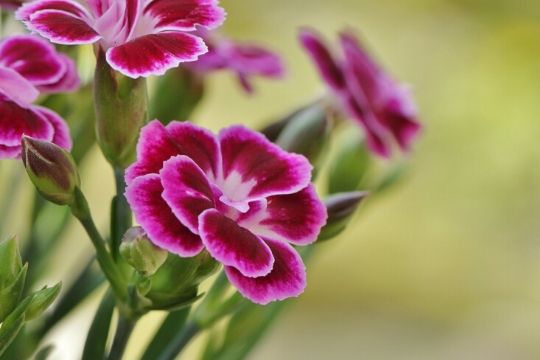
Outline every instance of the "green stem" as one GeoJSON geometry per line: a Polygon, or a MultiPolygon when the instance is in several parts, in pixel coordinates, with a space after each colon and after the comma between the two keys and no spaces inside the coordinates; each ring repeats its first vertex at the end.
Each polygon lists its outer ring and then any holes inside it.
{"type": "Polygon", "coordinates": [[[184,326],[182,330],[168,346],[156,360],[174,360],[176,357],[195,336],[202,330],[196,322],[190,321],[184,326]]]}
{"type": "Polygon", "coordinates": [[[122,238],[125,233],[132,225],[132,217],[130,208],[124,195],[126,185],[124,178],[124,168],[115,167],[114,170],[116,189],[116,196],[112,199],[111,214],[111,251],[114,261],[118,260],[119,252],[119,248],[122,238]]]}
{"type": "Polygon", "coordinates": [[[107,360],[121,360],[126,348],[129,339],[136,324],[136,320],[130,319],[124,316],[120,312],[118,320],[118,323],[115,334],[112,347],[107,360]]]}
{"type": "Polygon", "coordinates": [[[86,231],[95,248],[97,260],[106,277],[110,283],[114,293],[121,302],[124,303],[128,300],[128,294],[126,284],[121,273],[106,247],[105,242],[97,229],[90,212],[87,201],[81,191],[77,187],[76,192],[76,198],[75,203],[70,207],[73,214],[79,221],[86,231]]]}

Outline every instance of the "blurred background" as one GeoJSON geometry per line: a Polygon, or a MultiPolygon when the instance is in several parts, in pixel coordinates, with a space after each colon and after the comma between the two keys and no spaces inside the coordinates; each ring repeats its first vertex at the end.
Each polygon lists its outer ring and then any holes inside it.
{"type": "MultiPolygon", "coordinates": [[[[377,57],[395,77],[412,85],[425,130],[410,157],[410,170],[401,184],[374,201],[367,201],[346,233],[322,246],[308,268],[308,288],[275,325],[250,359],[367,359],[374,360],[415,359],[481,359],[524,360],[540,358],[540,122],[540,2],[533,0],[333,0],[222,0],[229,16],[222,32],[235,39],[257,41],[278,51],[285,59],[289,74],[285,81],[258,81],[256,96],[245,96],[230,73],[212,75],[206,97],[192,120],[215,130],[238,121],[257,128],[320,95],[325,89],[307,56],[301,51],[296,40],[298,27],[308,24],[334,40],[337,32],[347,26],[357,29],[377,57]]],[[[113,193],[110,170],[96,148],[82,168],[83,186],[99,222],[106,226],[109,201],[113,193]]],[[[57,331],[52,335],[61,345],[55,356],[67,359],[81,347],[99,296],[95,296],[57,331]]],[[[55,280],[91,249],[78,224],[71,227],[57,260],[58,267],[50,270],[49,279],[55,280]]],[[[127,358],[133,358],[161,317],[157,313],[146,318],[138,327],[127,358]]],[[[195,355],[197,342],[188,350],[195,355]]]]}

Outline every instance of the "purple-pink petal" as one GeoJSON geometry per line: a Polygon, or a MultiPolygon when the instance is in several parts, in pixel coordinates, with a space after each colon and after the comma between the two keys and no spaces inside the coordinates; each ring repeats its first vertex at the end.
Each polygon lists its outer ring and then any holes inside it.
{"type": "Polygon", "coordinates": [[[0,94],[2,94],[18,104],[22,107],[26,107],[39,96],[39,92],[33,85],[17,72],[11,69],[0,66],[0,94]]]}
{"type": "Polygon", "coordinates": [[[16,18],[23,21],[27,22],[31,19],[32,15],[39,11],[46,10],[57,10],[68,13],[80,18],[85,18],[89,17],[87,10],[76,1],[68,0],[36,0],[25,4],[18,9],[16,13],[16,18]]]}
{"type": "Polygon", "coordinates": [[[55,144],[67,150],[71,150],[72,145],[72,141],[70,135],[69,128],[64,120],[56,113],[47,108],[38,106],[34,106],[33,109],[40,114],[45,117],[48,121],[53,127],[54,131],[51,141],[55,144]]]}
{"type": "Polygon", "coordinates": [[[327,215],[326,208],[319,199],[312,184],[302,190],[294,194],[273,196],[268,198],[266,208],[262,209],[262,214],[256,223],[247,219],[246,223],[240,221],[240,225],[244,226],[252,231],[261,237],[290,242],[296,245],[307,245],[313,243],[316,239],[322,227],[326,222],[327,215]]]}
{"type": "Polygon", "coordinates": [[[266,275],[272,271],[274,260],[270,247],[261,239],[249,231],[237,225],[235,221],[222,214],[217,210],[213,209],[209,209],[202,213],[199,220],[199,232],[206,248],[211,255],[217,260],[226,266],[232,267],[243,276],[251,278],[258,277],[266,275]]]}
{"type": "Polygon", "coordinates": [[[254,278],[247,277],[243,275],[236,269],[230,266],[225,267],[225,271],[229,280],[238,290],[245,297],[258,304],[265,305],[273,301],[282,300],[300,295],[304,291],[306,284],[306,276],[305,267],[300,256],[293,247],[286,243],[272,240],[266,240],[266,244],[270,247],[275,260],[272,270],[268,275],[254,278]]]}
{"type": "Polygon", "coordinates": [[[269,141],[262,135],[241,126],[233,126],[221,131],[219,135],[223,165],[223,181],[221,189],[229,201],[236,202],[254,200],[273,195],[294,193],[307,186],[310,182],[312,167],[306,158],[298,154],[288,153],[269,141]],[[236,185],[239,179],[241,182],[241,186],[236,185]]]}
{"type": "Polygon", "coordinates": [[[333,57],[333,56],[318,34],[311,30],[303,29],[300,33],[300,42],[311,57],[324,81],[335,91],[343,91],[346,87],[345,76],[340,66],[333,57]]]}
{"type": "Polygon", "coordinates": [[[54,129],[52,125],[45,116],[40,114],[31,108],[24,108],[4,96],[0,96],[0,144],[7,146],[20,146],[22,136],[25,135],[39,139],[51,140],[54,133],[54,129]]]}
{"type": "Polygon", "coordinates": [[[218,0],[156,0],[148,2],[144,12],[148,14],[157,20],[157,28],[185,30],[195,30],[197,25],[210,29],[214,29],[222,24],[225,18],[225,12],[218,4],[218,0]]]}
{"type": "Polygon", "coordinates": [[[145,35],[137,38],[124,44],[110,48],[106,54],[108,63],[115,69],[130,77],[135,78],[142,76],[157,75],[162,75],[169,69],[176,67],[183,62],[187,62],[196,60],[198,56],[204,54],[207,50],[205,45],[201,38],[191,35],[179,32],[161,32],[163,33],[145,35]]]}
{"type": "Polygon", "coordinates": [[[198,227],[199,227],[198,220],[199,215],[206,210],[214,207],[214,196],[211,186],[202,170],[197,165],[197,164],[187,156],[179,155],[168,159],[163,165],[160,175],[161,181],[164,188],[162,196],[178,219],[195,234],[199,234],[198,227]]]}
{"type": "Polygon", "coordinates": [[[88,44],[93,43],[102,38],[86,21],[70,13],[59,10],[42,10],[35,13],[30,16],[30,21],[26,22],[29,29],[38,33],[42,36],[48,39],[53,43],[70,45],[79,44],[88,44]]]}
{"type": "Polygon", "coordinates": [[[80,84],[80,79],[76,67],[75,62],[68,56],[64,54],[58,54],[59,58],[64,64],[65,70],[63,75],[58,81],[51,83],[41,85],[37,88],[42,92],[49,93],[70,92],[75,91],[79,88],[80,84]]]}
{"type": "Polygon", "coordinates": [[[199,236],[193,233],[178,220],[162,197],[163,187],[158,174],[149,174],[137,178],[127,187],[125,195],[135,215],[136,220],[145,230],[154,244],[173,253],[186,257],[196,256],[203,248],[203,244],[199,236]]]}
{"type": "Polygon", "coordinates": [[[34,85],[41,85],[56,82],[62,77],[66,70],[64,62],[60,58],[54,47],[44,40],[33,36],[23,35],[9,37],[0,44],[0,64],[17,72],[34,85]]]}

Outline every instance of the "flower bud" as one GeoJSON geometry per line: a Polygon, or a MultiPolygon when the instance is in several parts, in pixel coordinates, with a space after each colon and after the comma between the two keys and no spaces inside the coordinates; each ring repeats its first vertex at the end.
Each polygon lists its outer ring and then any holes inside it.
{"type": "Polygon", "coordinates": [[[355,192],[340,193],[329,196],[324,202],[326,206],[328,215],[327,223],[323,228],[319,236],[318,241],[327,240],[336,236],[344,230],[347,226],[349,221],[352,217],[362,201],[366,198],[368,192],[353,191],[355,192]]]}
{"type": "Polygon", "coordinates": [[[22,159],[27,172],[31,180],[43,197],[52,202],[61,205],[71,205],[74,201],[76,188],[81,184],[74,160],[68,152],[62,148],[50,142],[43,141],[24,136],[22,140],[23,152],[22,159]]]}
{"type": "Polygon", "coordinates": [[[321,103],[316,103],[296,113],[288,122],[281,132],[276,141],[279,146],[288,151],[297,153],[306,156],[314,166],[318,161],[320,156],[323,152],[329,136],[331,127],[329,114],[321,103]]]}
{"type": "Polygon", "coordinates": [[[165,125],[174,120],[178,120],[183,121],[189,119],[191,114],[202,99],[204,94],[204,85],[202,76],[200,73],[189,70],[181,66],[170,70],[164,75],[156,78],[155,89],[153,95],[150,100],[149,109],[151,119],[158,119],[165,125]]]}
{"type": "Polygon", "coordinates": [[[94,78],[94,95],[97,139],[103,153],[109,162],[115,167],[125,168],[134,161],[136,145],[140,129],[147,119],[147,103],[146,82],[145,78],[132,79],[113,70],[107,62],[103,51],[99,48],[94,78]]]}
{"type": "Polygon", "coordinates": [[[165,262],[167,258],[168,252],[155,246],[154,244],[150,242],[144,230],[140,227],[133,227],[128,229],[123,238],[120,247],[120,252],[123,258],[137,271],[144,275],[153,275],[165,262]]]}

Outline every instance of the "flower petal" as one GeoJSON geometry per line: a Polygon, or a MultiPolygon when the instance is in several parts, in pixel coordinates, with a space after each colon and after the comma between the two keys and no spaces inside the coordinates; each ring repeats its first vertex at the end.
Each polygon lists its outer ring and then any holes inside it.
{"type": "Polygon", "coordinates": [[[212,132],[188,122],[182,122],[174,121],[168,124],[166,128],[172,139],[179,149],[181,154],[189,157],[201,168],[206,175],[213,178],[217,178],[221,165],[221,159],[219,147],[216,137],[212,132]]]}
{"type": "Polygon", "coordinates": [[[250,277],[256,277],[263,276],[269,273],[272,269],[274,261],[270,247],[258,237],[249,231],[237,225],[236,222],[222,214],[218,210],[210,209],[201,214],[199,220],[199,230],[203,243],[210,254],[218,261],[222,263],[226,266],[232,267],[243,276],[250,277]]]}
{"type": "Polygon", "coordinates": [[[151,173],[158,173],[163,166],[163,162],[176,155],[185,155],[192,159],[203,171],[207,176],[215,177],[219,167],[219,146],[215,137],[211,132],[187,122],[170,122],[166,128],[157,120],[154,120],[142,128],[137,148],[137,162],[130,166],[126,172],[126,180],[128,183],[136,177],[151,173]]]}
{"type": "Polygon", "coordinates": [[[3,94],[21,106],[26,107],[39,96],[39,91],[28,81],[18,73],[16,71],[6,68],[0,66],[0,94],[3,94]]]}
{"type": "Polygon", "coordinates": [[[63,76],[57,81],[53,83],[42,85],[38,87],[41,92],[49,93],[70,92],[76,91],[80,85],[80,79],[76,67],[75,62],[68,56],[64,54],[59,54],[60,60],[64,63],[65,69],[63,76]]]}
{"type": "Polygon", "coordinates": [[[245,202],[251,200],[256,200],[267,196],[294,193],[306,187],[310,181],[312,167],[306,158],[300,155],[286,152],[267,140],[263,135],[242,126],[233,126],[221,131],[219,135],[223,162],[223,179],[219,185],[222,192],[229,202],[245,202]]]}
{"type": "Polygon", "coordinates": [[[179,149],[170,137],[165,127],[157,120],[153,120],[143,127],[141,130],[137,146],[137,161],[126,169],[126,179],[127,185],[137,177],[152,173],[157,174],[163,166],[163,163],[171,157],[179,154],[179,149]]]}
{"type": "Polygon", "coordinates": [[[57,145],[67,150],[71,150],[72,145],[72,141],[70,136],[70,132],[66,122],[56,113],[44,107],[38,106],[34,106],[33,109],[37,112],[44,116],[54,128],[54,133],[53,138],[50,140],[57,145]]]}
{"type": "Polygon", "coordinates": [[[333,57],[331,53],[318,34],[311,30],[303,29],[300,33],[300,41],[304,48],[310,56],[318,69],[321,76],[328,86],[335,91],[343,91],[346,87],[346,83],[344,74],[340,66],[333,57]]]}
{"type": "Polygon", "coordinates": [[[248,218],[244,221],[240,221],[239,224],[261,237],[290,242],[296,245],[307,245],[315,241],[322,227],[326,222],[327,215],[326,208],[317,195],[312,184],[298,193],[287,195],[281,195],[268,197],[266,207],[261,208],[260,212],[248,218]]]}
{"type": "Polygon", "coordinates": [[[46,10],[57,10],[68,13],[76,17],[83,18],[89,18],[89,14],[85,8],[76,1],[68,0],[38,0],[26,3],[17,10],[15,15],[17,19],[23,21],[27,22],[31,19],[32,15],[39,11],[46,10]]]}
{"type": "Polygon", "coordinates": [[[68,12],[57,10],[42,10],[32,14],[26,24],[29,29],[38,33],[49,40],[54,43],[71,45],[76,44],[88,44],[93,43],[102,38],[85,20],[68,12]]]}
{"type": "Polygon", "coordinates": [[[19,158],[21,154],[22,148],[19,144],[19,146],[11,146],[1,145],[0,143],[0,159],[2,159],[19,158]]]}
{"type": "Polygon", "coordinates": [[[25,135],[43,140],[52,140],[54,133],[54,129],[51,123],[42,115],[30,108],[24,108],[15,103],[4,96],[0,96],[0,144],[11,147],[14,146],[20,146],[22,136],[25,135]]]}
{"type": "Polygon", "coordinates": [[[275,261],[271,272],[265,276],[254,278],[250,278],[242,275],[239,271],[234,268],[229,266],[225,267],[225,271],[229,280],[238,290],[241,294],[250,300],[261,305],[265,305],[272,301],[281,300],[300,295],[304,291],[306,284],[306,276],[305,267],[300,256],[292,246],[283,242],[271,240],[265,240],[272,252],[275,261]]]}
{"type": "Polygon", "coordinates": [[[198,218],[201,213],[206,210],[214,207],[213,194],[211,186],[202,170],[199,168],[195,162],[186,156],[180,155],[168,159],[164,164],[160,173],[161,180],[164,190],[162,196],[171,208],[173,212],[180,221],[194,233],[198,235],[198,218]]]}
{"type": "Polygon", "coordinates": [[[225,11],[218,5],[218,0],[155,0],[148,3],[144,12],[157,20],[156,28],[184,30],[196,30],[196,25],[200,25],[209,29],[213,29],[221,25],[225,18],[225,11]]]}
{"type": "Polygon", "coordinates": [[[177,32],[161,32],[163,33],[145,35],[134,39],[124,44],[108,49],[106,55],[108,63],[116,70],[129,77],[136,78],[141,76],[162,75],[169,69],[176,67],[181,63],[196,60],[198,56],[204,54],[207,50],[205,45],[201,38],[188,34],[177,32]]]}
{"type": "Polygon", "coordinates": [[[137,178],[127,187],[125,195],[129,203],[138,222],[147,233],[154,244],[173,253],[177,254],[184,257],[190,257],[199,253],[204,247],[199,236],[195,235],[178,220],[162,197],[163,188],[158,174],[149,174],[137,178]]]}
{"type": "Polygon", "coordinates": [[[4,66],[13,69],[29,81],[34,85],[39,85],[53,83],[59,80],[66,71],[65,64],[60,58],[54,47],[44,40],[37,37],[25,35],[9,37],[0,44],[0,63],[4,66]]]}

